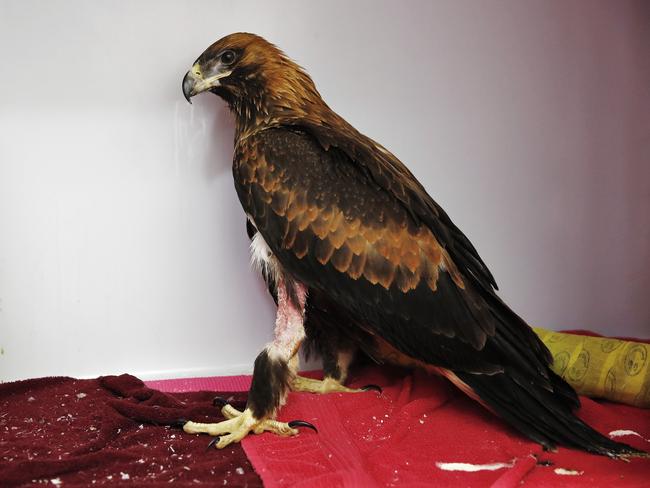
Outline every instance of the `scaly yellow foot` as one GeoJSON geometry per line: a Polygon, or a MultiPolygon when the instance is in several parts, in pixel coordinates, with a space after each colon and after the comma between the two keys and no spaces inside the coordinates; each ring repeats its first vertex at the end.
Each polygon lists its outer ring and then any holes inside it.
{"type": "Polygon", "coordinates": [[[322,380],[317,380],[296,375],[291,383],[291,390],[299,392],[306,392],[322,394],[333,392],[361,392],[369,390],[375,390],[381,392],[381,388],[376,385],[367,385],[359,389],[352,389],[345,386],[329,376],[322,380]]]}
{"type": "Polygon", "coordinates": [[[258,434],[266,431],[285,436],[291,436],[300,433],[295,427],[302,426],[309,427],[316,430],[314,426],[304,421],[280,422],[270,418],[260,419],[256,419],[253,415],[251,410],[247,408],[242,412],[227,404],[222,407],[222,413],[227,420],[216,423],[200,423],[189,421],[183,424],[183,429],[186,433],[193,434],[205,433],[213,436],[217,436],[210,444],[214,444],[216,448],[221,449],[234,442],[238,442],[251,432],[258,434]]]}

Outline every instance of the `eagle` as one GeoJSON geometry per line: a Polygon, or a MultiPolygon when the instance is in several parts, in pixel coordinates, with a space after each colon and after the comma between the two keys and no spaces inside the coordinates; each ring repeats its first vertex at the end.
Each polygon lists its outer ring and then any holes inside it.
{"type": "Polygon", "coordinates": [[[361,391],[344,386],[350,364],[356,357],[365,356],[375,361],[422,369],[442,376],[527,437],[550,450],[562,445],[616,458],[643,455],[641,451],[600,434],[573,414],[580,404],[574,389],[551,370],[552,355],[526,322],[498,297],[496,280],[472,244],[402,162],[383,146],[362,134],[325,104],[309,74],[277,47],[254,33],[233,33],[213,43],[196,60],[182,80],[182,90],[187,101],[206,90],[224,99],[236,119],[232,170],[236,191],[247,218],[253,261],[258,265],[278,305],[273,339],[255,359],[253,377],[244,411],[222,403],[223,422],[216,423],[182,422],[185,433],[210,433],[217,449],[239,441],[251,432],[296,435],[300,426],[314,427],[304,421],[280,422],[275,417],[290,390],[316,393],[361,391]],[[298,375],[298,352],[302,345],[319,353],[323,359],[323,381],[298,375]]]}

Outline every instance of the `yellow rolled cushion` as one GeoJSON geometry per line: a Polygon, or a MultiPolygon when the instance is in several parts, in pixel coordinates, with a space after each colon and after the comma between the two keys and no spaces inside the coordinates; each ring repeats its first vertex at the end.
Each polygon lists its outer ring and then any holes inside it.
{"type": "Polygon", "coordinates": [[[579,394],[597,398],[601,398],[645,408],[650,407],[650,377],[649,344],[602,337],[596,337],[556,332],[539,328],[533,329],[552,353],[554,360],[552,369],[572,386],[579,394]]]}

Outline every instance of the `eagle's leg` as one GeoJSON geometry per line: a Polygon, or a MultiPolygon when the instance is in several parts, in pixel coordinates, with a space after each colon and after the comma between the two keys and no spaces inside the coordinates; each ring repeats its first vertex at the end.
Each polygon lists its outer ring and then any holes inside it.
{"type": "Polygon", "coordinates": [[[326,335],[320,334],[308,320],[305,324],[308,340],[312,341],[312,346],[317,350],[322,359],[323,365],[323,380],[308,378],[296,375],[292,377],[291,387],[292,391],[315,393],[321,394],[335,392],[361,392],[369,390],[381,391],[381,387],[374,385],[366,385],[357,389],[346,387],[345,384],[350,366],[358,350],[356,345],[352,343],[335,328],[328,328],[326,335]]]}
{"type": "Polygon", "coordinates": [[[344,384],[347,374],[340,376],[328,371],[324,364],[324,375],[323,380],[318,380],[297,375],[293,377],[291,384],[291,390],[298,392],[305,392],[322,394],[336,392],[356,393],[371,390],[382,392],[381,387],[373,384],[369,384],[359,388],[348,388],[344,384]]]}
{"type": "Polygon", "coordinates": [[[228,420],[211,424],[188,422],[182,426],[186,433],[204,433],[221,437],[215,444],[217,448],[222,448],[233,442],[238,442],[251,432],[258,433],[269,431],[279,435],[296,435],[298,431],[295,426],[311,426],[305,422],[297,421],[285,423],[274,420],[277,410],[285,401],[291,379],[295,374],[297,367],[297,352],[305,334],[303,325],[306,296],[306,288],[299,283],[280,278],[277,283],[278,307],[275,329],[275,338],[258,356],[255,362],[253,377],[246,408],[242,413],[228,404],[222,406],[222,413],[228,420]]]}
{"type": "Polygon", "coordinates": [[[320,380],[294,375],[290,386],[293,391],[316,393],[345,392],[354,392],[365,391],[360,389],[353,389],[343,386],[347,377],[349,366],[353,358],[354,350],[325,350],[322,346],[320,351],[323,362],[323,380],[320,380]]]}

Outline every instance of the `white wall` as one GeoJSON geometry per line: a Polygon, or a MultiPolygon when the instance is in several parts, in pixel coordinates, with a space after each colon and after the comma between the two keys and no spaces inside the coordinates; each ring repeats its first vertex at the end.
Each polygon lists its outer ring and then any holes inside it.
{"type": "Polygon", "coordinates": [[[241,372],[250,370],[255,354],[271,336],[274,307],[259,279],[249,270],[244,218],[233,189],[230,170],[233,123],[221,100],[202,94],[190,107],[181,96],[181,78],[194,59],[214,40],[232,31],[256,31],[279,45],[309,70],[327,101],[358,128],[381,142],[403,159],[473,241],[494,272],[508,302],[533,324],[554,328],[585,328],[616,335],[650,336],[650,230],[649,10],[643,2],[584,1],[304,2],[164,2],[2,1],[0,6],[0,380],[59,374],[79,376],[124,372],[151,377],[241,372]]]}

